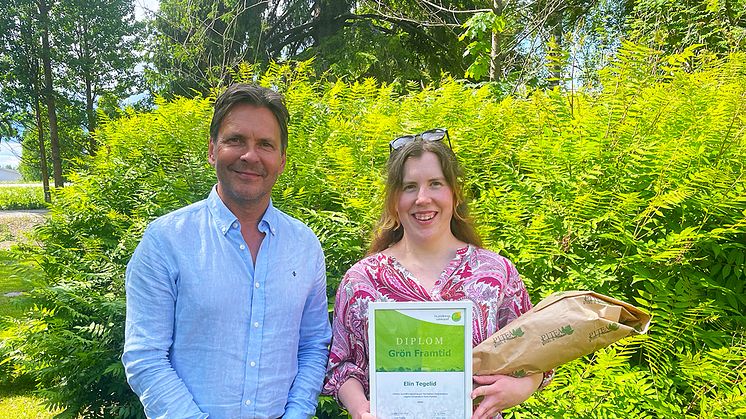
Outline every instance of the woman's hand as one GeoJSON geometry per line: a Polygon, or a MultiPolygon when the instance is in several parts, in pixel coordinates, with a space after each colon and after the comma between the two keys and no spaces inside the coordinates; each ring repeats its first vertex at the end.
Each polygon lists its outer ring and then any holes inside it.
{"type": "Polygon", "coordinates": [[[472,400],[483,395],[484,398],[472,415],[472,419],[491,419],[501,411],[519,404],[528,399],[539,386],[543,378],[541,374],[535,374],[524,377],[518,378],[505,375],[477,376],[473,377],[474,382],[480,386],[471,392],[472,400]]]}
{"type": "Polygon", "coordinates": [[[368,404],[364,403],[357,406],[353,409],[348,411],[352,419],[376,419],[376,417],[370,413],[370,406],[369,401],[368,404]]]}
{"type": "Polygon", "coordinates": [[[367,407],[362,406],[358,406],[358,409],[354,411],[348,410],[352,419],[376,419],[376,417],[370,413],[369,414],[370,410],[369,403],[367,407]]]}
{"type": "Polygon", "coordinates": [[[370,412],[370,401],[366,398],[362,384],[357,379],[351,378],[343,383],[338,392],[338,397],[352,418],[353,419],[376,419],[370,412]]]}

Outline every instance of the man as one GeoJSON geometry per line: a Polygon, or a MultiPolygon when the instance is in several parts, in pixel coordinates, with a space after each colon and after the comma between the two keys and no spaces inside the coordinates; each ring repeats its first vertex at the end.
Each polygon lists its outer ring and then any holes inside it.
{"type": "Polygon", "coordinates": [[[207,199],[160,217],[149,225],[131,260],[126,273],[127,313],[123,362],[129,384],[139,396],[149,418],[307,418],[313,416],[325,371],[330,335],[327,313],[325,266],[320,243],[308,227],[272,206],[270,191],[285,167],[289,116],[281,95],[269,89],[243,84],[232,85],[217,99],[210,128],[208,158],[219,180],[207,199]]]}

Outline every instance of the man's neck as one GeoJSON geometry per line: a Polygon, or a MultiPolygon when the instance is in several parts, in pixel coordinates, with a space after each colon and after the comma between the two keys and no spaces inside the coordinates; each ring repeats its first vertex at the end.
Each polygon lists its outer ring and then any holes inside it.
{"type": "Polygon", "coordinates": [[[237,217],[241,227],[241,235],[248,246],[252,257],[252,261],[255,265],[265,234],[258,229],[259,224],[269,206],[269,201],[266,202],[263,207],[256,208],[243,205],[236,208],[232,208],[224,201],[229,210],[237,217]]]}
{"type": "Polygon", "coordinates": [[[234,214],[243,228],[250,227],[257,230],[259,223],[263,217],[269,206],[270,200],[269,196],[264,197],[254,200],[238,200],[227,197],[223,194],[219,185],[217,191],[218,196],[226,207],[234,214]]]}

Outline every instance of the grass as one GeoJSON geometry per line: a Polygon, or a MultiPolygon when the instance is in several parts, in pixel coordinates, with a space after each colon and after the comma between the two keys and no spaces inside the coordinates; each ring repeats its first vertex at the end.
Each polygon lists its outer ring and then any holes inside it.
{"type": "MultiPolygon", "coordinates": [[[[6,293],[28,291],[31,286],[28,280],[41,274],[31,261],[18,260],[10,251],[0,249],[0,317],[18,318],[29,308],[29,303],[24,300],[23,295],[12,297],[5,296],[6,293]]],[[[49,419],[60,413],[61,409],[50,409],[43,405],[43,399],[33,393],[34,383],[20,378],[8,381],[7,376],[0,370],[0,419],[49,419]]],[[[0,242],[11,241],[18,241],[21,230],[26,230],[30,227],[29,223],[17,223],[9,228],[10,224],[3,221],[0,231],[0,242]]],[[[0,342],[7,337],[6,332],[0,328],[0,342]]]]}
{"type": "Polygon", "coordinates": [[[33,384],[25,382],[16,382],[9,384],[0,384],[0,419],[45,419],[52,418],[57,414],[61,412],[61,409],[49,409],[43,405],[43,399],[33,395],[33,384]]]}
{"type": "Polygon", "coordinates": [[[44,195],[42,186],[17,186],[3,185],[0,189],[0,210],[38,209],[45,208],[44,195]]]}
{"type": "MultiPolygon", "coordinates": [[[[33,394],[33,384],[19,380],[8,382],[3,381],[4,376],[0,373],[0,419],[45,419],[53,417],[62,410],[49,409],[43,405],[43,399],[33,394]]],[[[30,305],[24,301],[23,296],[13,297],[7,297],[3,294],[10,292],[26,291],[30,288],[23,278],[40,274],[29,262],[20,262],[11,256],[9,251],[0,250],[0,317],[19,317],[30,305]]],[[[0,342],[5,338],[5,331],[0,330],[0,342]]]]}

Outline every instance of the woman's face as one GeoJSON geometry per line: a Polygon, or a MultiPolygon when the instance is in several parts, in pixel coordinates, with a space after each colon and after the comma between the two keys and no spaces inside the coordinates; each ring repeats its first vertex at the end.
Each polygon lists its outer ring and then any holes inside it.
{"type": "Polygon", "coordinates": [[[419,157],[409,157],[404,164],[403,180],[397,203],[397,213],[404,230],[404,239],[411,240],[425,244],[433,240],[452,234],[450,228],[450,222],[453,215],[453,193],[445,178],[437,155],[431,152],[426,152],[419,157]]]}

